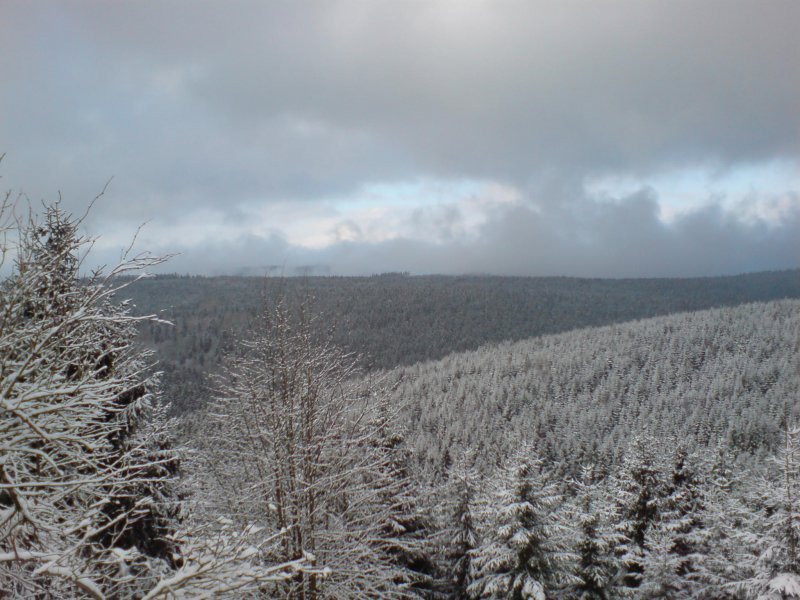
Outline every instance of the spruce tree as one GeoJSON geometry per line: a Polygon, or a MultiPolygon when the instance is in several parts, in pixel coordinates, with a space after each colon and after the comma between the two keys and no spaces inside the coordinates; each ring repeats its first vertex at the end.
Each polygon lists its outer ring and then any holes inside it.
{"type": "Polygon", "coordinates": [[[766,600],[787,600],[800,597],[800,495],[800,475],[800,429],[792,429],[787,425],[784,432],[784,443],[778,457],[780,479],[773,482],[767,502],[767,528],[760,542],[760,551],[756,566],[756,574],[744,585],[750,593],[766,600]]]}
{"type": "Polygon", "coordinates": [[[687,590],[687,581],[684,576],[680,574],[684,562],[683,557],[675,552],[676,538],[675,532],[667,529],[653,526],[647,531],[647,549],[641,560],[643,568],[635,598],[643,600],[678,600],[697,597],[687,590]]]}
{"type": "Polygon", "coordinates": [[[709,535],[705,521],[706,516],[705,495],[699,461],[681,445],[676,451],[668,477],[666,495],[662,501],[657,520],[647,532],[643,561],[642,588],[639,592],[645,597],[651,598],[672,597],[697,597],[708,549],[707,544],[709,535]]]}
{"type": "Polygon", "coordinates": [[[766,528],[762,512],[754,507],[761,502],[755,502],[752,506],[747,500],[746,490],[761,487],[749,478],[747,472],[743,468],[735,469],[729,451],[721,443],[717,448],[709,469],[709,478],[704,493],[705,551],[702,561],[695,563],[694,579],[698,598],[713,600],[735,600],[742,596],[739,590],[742,586],[736,584],[751,575],[757,558],[758,538],[766,528]]]}
{"type": "Polygon", "coordinates": [[[618,553],[625,567],[624,585],[628,588],[635,588],[639,586],[644,568],[642,563],[646,548],[647,533],[659,517],[661,504],[661,498],[664,493],[663,473],[655,453],[655,442],[650,438],[639,436],[634,438],[627,450],[622,467],[615,477],[613,484],[613,492],[617,498],[616,509],[618,514],[617,531],[625,539],[619,546],[618,553]]]}
{"type": "Polygon", "coordinates": [[[573,511],[578,528],[575,549],[578,559],[576,572],[577,582],[574,588],[574,596],[581,600],[610,600],[615,597],[618,577],[621,567],[621,563],[615,552],[623,538],[613,530],[613,507],[600,487],[600,483],[594,481],[594,469],[584,468],[582,479],[579,483],[573,511]]]}
{"type": "MultiPolygon", "coordinates": [[[[138,318],[114,297],[128,284],[115,277],[159,261],[143,257],[123,263],[109,274],[80,273],[87,241],[77,232],[81,223],[54,204],[45,206],[44,216],[20,227],[17,259],[14,272],[4,283],[0,311],[0,375],[3,410],[0,416],[0,435],[15,444],[4,447],[0,470],[4,490],[0,497],[5,526],[0,534],[0,547],[23,549],[30,557],[46,555],[48,563],[37,570],[74,583],[83,593],[91,589],[122,595],[144,587],[161,571],[176,567],[177,546],[175,537],[177,498],[171,486],[179,465],[176,453],[171,450],[159,407],[153,401],[158,391],[157,382],[149,370],[148,355],[133,346],[138,318]]],[[[29,580],[51,593],[68,593],[43,577],[29,580]]]]}
{"type": "Polygon", "coordinates": [[[449,470],[449,484],[446,490],[448,497],[446,505],[445,524],[442,539],[445,550],[446,569],[448,574],[450,597],[460,600],[469,600],[468,587],[471,582],[472,564],[472,557],[479,544],[479,536],[476,513],[479,489],[479,476],[476,470],[471,464],[471,456],[464,452],[449,470]]]}
{"type": "Polygon", "coordinates": [[[381,469],[381,495],[384,511],[381,527],[380,544],[382,551],[394,566],[394,583],[399,590],[407,590],[419,597],[433,597],[438,591],[439,571],[433,556],[433,523],[430,512],[423,509],[422,486],[414,478],[410,469],[411,454],[405,445],[404,435],[383,418],[376,441],[378,450],[383,459],[381,469]]]}
{"type": "Polygon", "coordinates": [[[570,534],[557,511],[563,501],[555,486],[542,471],[542,464],[526,446],[513,457],[510,467],[503,469],[494,493],[487,501],[484,512],[487,521],[483,543],[473,554],[473,582],[468,589],[473,598],[500,598],[512,600],[542,600],[555,595],[566,586],[577,582],[572,572],[575,556],[569,549],[570,534]]]}
{"type": "MultiPolygon", "coordinates": [[[[90,241],[78,233],[82,220],[71,217],[57,205],[45,205],[45,216],[13,221],[16,261],[8,277],[0,283],[0,596],[14,598],[165,599],[179,597],[239,597],[260,593],[266,584],[284,580],[307,565],[304,560],[265,564],[260,555],[276,536],[256,540],[253,528],[236,529],[216,518],[213,525],[197,523],[189,510],[176,519],[176,505],[185,501],[174,494],[178,455],[170,446],[170,431],[157,396],[160,390],[149,366],[150,357],[133,343],[137,325],[153,318],[132,316],[130,307],[116,298],[138,279],[136,272],[163,261],[148,255],[126,256],[107,273],[83,273],[82,261],[90,241]]],[[[0,234],[0,263],[11,252],[0,234]]],[[[1,225],[8,206],[0,204],[1,225]]]]}

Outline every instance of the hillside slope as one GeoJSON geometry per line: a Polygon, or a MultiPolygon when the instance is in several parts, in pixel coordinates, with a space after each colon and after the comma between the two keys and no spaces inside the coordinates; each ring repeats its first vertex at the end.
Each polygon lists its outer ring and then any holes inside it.
{"type": "Polygon", "coordinates": [[[403,418],[419,460],[432,474],[441,473],[462,448],[473,448],[484,463],[499,463],[520,439],[534,442],[547,462],[574,474],[582,463],[595,462],[610,467],[617,464],[634,433],[646,431],[662,439],[682,439],[701,449],[723,442],[736,453],[762,454],[774,450],[786,415],[796,420],[800,409],[800,300],[752,304],[674,315],[491,346],[396,370],[387,376],[393,388],[393,402],[402,407],[403,418]]]}

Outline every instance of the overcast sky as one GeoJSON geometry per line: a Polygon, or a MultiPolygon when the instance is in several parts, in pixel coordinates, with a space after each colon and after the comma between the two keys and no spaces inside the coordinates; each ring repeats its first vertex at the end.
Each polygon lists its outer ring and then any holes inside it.
{"type": "Polygon", "coordinates": [[[166,270],[199,273],[261,273],[274,264],[287,273],[310,264],[320,273],[357,274],[392,271],[620,277],[712,275],[800,267],[800,3],[796,1],[551,2],[490,0],[226,2],[133,2],[1,2],[0,7],[0,142],[2,186],[37,201],[62,196],[64,205],[78,213],[113,175],[114,179],[86,225],[98,237],[95,260],[112,262],[140,224],[148,221],[137,245],[157,253],[180,252],[166,270]]]}

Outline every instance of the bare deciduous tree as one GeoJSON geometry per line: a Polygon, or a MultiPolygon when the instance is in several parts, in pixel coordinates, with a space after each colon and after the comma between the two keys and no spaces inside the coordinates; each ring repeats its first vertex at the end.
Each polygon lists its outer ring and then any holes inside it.
{"type": "Polygon", "coordinates": [[[392,558],[384,524],[390,519],[398,482],[387,475],[393,457],[382,448],[381,440],[388,421],[388,409],[381,401],[375,385],[356,379],[355,359],[316,336],[305,304],[293,312],[285,299],[272,305],[259,319],[252,339],[241,342],[238,351],[229,358],[226,371],[218,381],[216,398],[206,414],[202,462],[215,479],[206,486],[210,511],[222,511],[245,522],[256,521],[289,532],[274,549],[273,561],[287,561],[305,558],[317,568],[301,572],[272,593],[290,598],[396,598],[411,594],[401,568],[392,558]]]}

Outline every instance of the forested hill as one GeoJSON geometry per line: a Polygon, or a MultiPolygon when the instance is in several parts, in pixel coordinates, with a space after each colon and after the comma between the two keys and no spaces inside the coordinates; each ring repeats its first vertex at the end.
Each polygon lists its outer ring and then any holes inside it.
{"type": "Polygon", "coordinates": [[[389,532],[391,555],[405,568],[413,598],[512,598],[495,582],[511,573],[537,592],[530,598],[720,599],[797,598],[780,592],[800,589],[800,573],[796,570],[800,431],[796,426],[800,405],[800,300],[793,299],[681,313],[484,347],[358,379],[349,370],[341,378],[320,353],[296,341],[314,339],[292,331],[292,318],[283,318],[228,364],[220,391],[209,407],[184,418],[190,438],[202,442],[199,452],[211,452],[214,475],[203,481],[202,491],[216,513],[239,519],[272,518],[263,498],[277,497],[278,478],[298,483],[296,514],[307,515],[305,497],[332,513],[331,521],[310,516],[326,566],[331,564],[330,597],[348,597],[372,575],[373,555],[358,554],[350,543],[383,519],[380,504],[369,504],[374,496],[391,498],[391,511],[380,532],[389,532]],[[311,386],[298,386],[297,397],[283,395],[292,370],[323,363],[333,379],[312,379],[311,386]],[[309,471],[319,478],[308,483],[299,465],[296,479],[271,474],[289,472],[283,463],[328,451],[309,471]],[[361,450],[391,453],[365,476],[369,455],[353,455],[361,450]],[[307,390],[328,390],[331,402],[305,401],[307,390]],[[356,519],[339,521],[339,514],[366,506],[356,519]],[[364,482],[391,483],[391,493],[364,486],[364,482]],[[372,434],[357,427],[378,425],[372,434]],[[337,427],[342,414],[354,417],[337,427]]]}
{"type": "Polygon", "coordinates": [[[800,269],[725,277],[686,279],[631,279],[627,280],[474,276],[405,276],[277,278],[161,276],[139,282],[127,290],[140,313],[161,312],[175,327],[149,326],[143,333],[144,342],[156,346],[166,376],[167,392],[177,407],[188,407],[204,392],[195,382],[218,362],[230,340],[244,330],[263,305],[264,296],[274,299],[281,293],[314,297],[314,309],[326,325],[335,324],[334,342],[367,357],[371,368],[387,368],[440,358],[452,352],[474,349],[486,343],[514,340],[671,313],[785,298],[800,298],[800,269]]]}
{"type": "Polygon", "coordinates": [[[734,454],[758,457],[774,451],[787,421],[795,424],[800,413],[800,300],[750,304],[669,316],[491,346],[400,369],[389,374],[394,404],[401,405],[411,444],[423,468],[436,478],[445,471],[451,460],[469,447],[488,467],[500,462],[522,441],[533,444],[548,465],[566,475],[577,475],[581,466],[593,462],[610,469],[619,464],[631,439],[644,432],[664,441],[679,440],[693,449],[711,452],[720,443],[734,454]]]}

